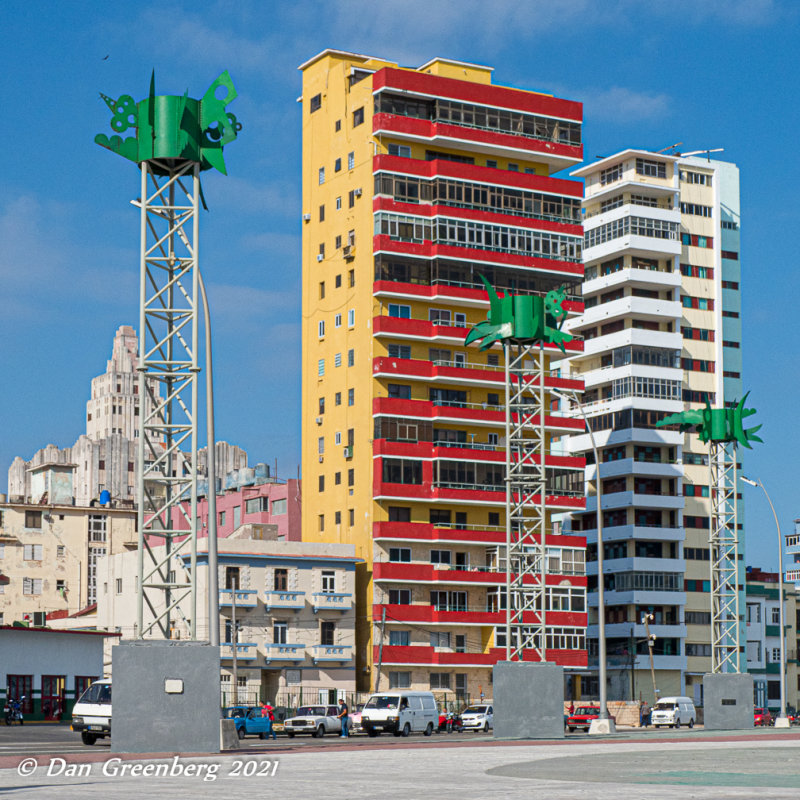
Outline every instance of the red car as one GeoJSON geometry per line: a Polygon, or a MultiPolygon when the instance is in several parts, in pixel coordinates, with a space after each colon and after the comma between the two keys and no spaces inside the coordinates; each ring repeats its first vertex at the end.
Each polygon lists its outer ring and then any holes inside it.
{"type": "Polygon", "coordinates": [[[582,729],[588,731],[590,727],[591,721],[599,717],[599,707],[589,706],[581,706],[576,708],[574,713],[569,716],[567,722],[567,727],[570,732],[574,732],[577,729],[582,729]]]}
{"type": "Polygon", "coordinates": [[[754,726],[770,726],[774,724],[774,719],[767,708],[754,708],[754,726]]]}

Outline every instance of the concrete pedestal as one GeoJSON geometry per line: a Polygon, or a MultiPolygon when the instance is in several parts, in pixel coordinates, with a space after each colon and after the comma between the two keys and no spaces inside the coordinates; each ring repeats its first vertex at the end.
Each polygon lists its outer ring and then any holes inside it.
{"type": "Polygon", "coordinates": [[[786,728],[786,729],[790,728],[790,722],[788,717],[781,717],[779,716],[775,719],[774,726],[776,729],[781,728],[786,728]]]}
{"type": "Polygon", "coordinates": [[[503,661],[496,664],[493,670],[493,683],[494,737],[502,739],[559,739],[564,738],[563,667],[549,663],[513,662],[503,661]]]}
{"type": "Polygon", "coordinates": [[[220,712],[219,649],[202,642],[133,640],[120,642],[112,651],[112,752],[121,753],[183,752],[220,753],[220,712]]]}
{"type": "Polygon", "coordinates": [[[719,730],[752,729],[754,704],[753,677],[747,673],[708,674],[703,677],[704,717],[704,726],[706,730],[719,730]]]}
{"type": "Polygon", "coordinates": [[[591,735],[595,735],[616,734],[616,728],[615,721],[610,718],[606,719],[595,719],[591,721],[588,733],[591,735]]]}

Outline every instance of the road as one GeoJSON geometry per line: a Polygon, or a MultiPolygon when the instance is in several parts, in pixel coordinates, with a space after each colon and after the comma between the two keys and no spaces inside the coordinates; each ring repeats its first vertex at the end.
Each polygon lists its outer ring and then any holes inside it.
{"type": "MultiPolygon", "coordinates": [[[[800,793],[800,732],[764,730],[713,735],[697,731],[647,733],[638,731],[604,739],[578,737],[560,741],[498,742],[488,736],[470,735],[372,739],[368,738],[264,742],[256,740],[240,753],[198,757],[165,755],[158,759],[120,758],[109,752],[107,746],[84,748],[80,755],[0,756],[0,792],[4,797],[35,798],[56,796],[61,800],[139,800],[143,797],[163,797],[201,800],[252,793],[294,797],[343,797],[366,796],[373,800],[415,800],[420,797],[457,797],[462,800],[573,800],[586,797],[595,800],[752,800],[796,800],[800,793]]],[[[34,747],[48,737],[52,746],[58,746],[66,730],[31,726],[31,733],[15,727],[16,743],[2,729],[2,742],[11,747],[34,747]]]]}

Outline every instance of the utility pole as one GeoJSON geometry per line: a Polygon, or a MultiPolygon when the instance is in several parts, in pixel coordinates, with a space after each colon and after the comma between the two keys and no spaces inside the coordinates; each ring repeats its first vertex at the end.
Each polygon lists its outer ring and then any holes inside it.
{"type": "Polygon", "coordinates": [[[236,591],[238,588],[238,577],[232,574],[232,592],[231,638],[232,652],[232,676],[234,687],[234,706],[238,706],[238,669],[237,656],[238,634],[236,616],[236,591]]]}
{"type": "Polygon", "coordinates": [[[656,686],[656,683],[654,667],[654,654],[653,652],[656,635],[651,635],[649,629],[649,622],[655,619],[650,613],[643,615],[642,621],[645,627],[649,653],[651,676],[653,685],[654,697],[654,702],[657,702],[659,698],[659,691],[656,686]]]}
{"type": "Polygon", "coordinates": [[[379,690],[381,668],[382,666],[382,656],[383,644],[385,629],[386,611],[385,606],[382,610],[382,614],[380,634],[379,645],[379,653],[378,666],[376,671],[375,684],[375,690],[376,694],[379,690]]]}
{"type": "Polygon", "coordinates": [[[631,698],[635,703],[635,670],[636,648],[636,642],[634,634],[634,627],[631,625],[629,644],[630,666],[631,692],[631,698]]]}

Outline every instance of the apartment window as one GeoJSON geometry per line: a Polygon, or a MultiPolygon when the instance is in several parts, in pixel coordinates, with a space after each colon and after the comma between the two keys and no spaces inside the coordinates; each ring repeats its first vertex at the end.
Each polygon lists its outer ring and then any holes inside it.
{"type": "Polygon", "coordinates": [[[321,185],[325,183],[325,169],[326,168],[322,167],[318,169],[318,183],[321,185]]]}
{"type": "Polygon", "coordinates": [[[319,256],[323,258],[324,258],[325,254],[325,244],[320,242],[319,247],[319,256]]]}
{"type": "MultiPolygon", "coordinates": [[[[466,653],[466,635],[462,634],[455,634],[455,651],[459,653],[466,653]]],[[[460,688],[462,692],[466,690],[466,681],[464,681],[464,685],[461,687],[457,686],[457,690],[460,688]]],[[[461,677],[465,678],[465,675],[456,675],[457,679],[461,677]]]]}
{"type": "Polygon", "coordinates": [[[336,197],[335,202],[335,206],[336,210],[341,210],[342,206],[342,204],[341,197],[336,197]]]}
{"type": "Polygon", "coordinates": [[[334,522],[337,526],[341,525],[341,511],[335,511],[334,514],[334,522]]]}
{"type": "Polygon", "coordinates": [[[104,515],[89,515],[88,522],[88,527],[89,541],[94,542],[105,542],[107,535],[107,517],[104,515]]]}
{"type": "Polygon", "coordinates": [[[433,564],[437,564],[450,565],[452,558],[452,551],[435,549],[430,551],[430,562],[433,564]]]}
{"type": "Polygon", "coordinates": [[[240,580],[240,572],[239,567],[229,567],[231,566],[225,568],[225,589],[230,590],[234,590],[240,588],[241,585],[240,580]]]}
{"type": "Polygon", "coordinates": [[[388,316],[396,318],[410,319],[411,309],[410,305],[391,303],[388,306],[388,316]]]}
{"type": "Polygon", "coordinates": [[[335,572],[332,570],[323,570],[321,573],[321,584],[323,593],[335,593],[335,572]]]}
{"type": "MultiPolygon", "coordinates": [[[[342,236],[338,234],[335,238],[335,249],[337,250],[341,248],[342,246],[342,236]]],[[[340,276],[336,276],[339,280],[339,282],[336,286],[340,285],[340,276]]]]}
{"type": "Polygon", "coordinates": [[[348,388],[348,406],[353,406],[354,404],[354,388],[350,388],[349,390],[348,388]]]}
{"type": "Polygon", "coordinates": [[[712,174],[699,173],[686,170],[682,170],[680,173],[680,180],[684,182],[709,186],[712,186],[712,174]]]}
{"type": "Polygon", "coordinates": [[[355,204],[355,190],[350,190],[348,194],[348,202],[349,208],[353,208],[355,204]]]}
{"type": "Polygon", "coordinates": [[[287,644],[288,638],[288,623],[284,621],[273,621],[273,644],[287,644]]]}
{"type": "Polygon", "coordinates": [[[336,472],[334,476],[334,482],[337,486],[341,484],[341,472],[336,472]]]}
{"type": "Polygon", "coordinates": [[[389,398],[407,399],[411,399],[411,386],[407,385],[395,384],[389,383],[387,387],[387,394],[389,398]]]}
{"type": "Polygon", "coordinates": [[[354,365],[354,349],[349,349],[347,355],[347,366],[349,367],[353,367],[354,365]]]}
{"type": "Polygon", "coordinates": [[[325,335],[325,321],[321,319],[318,323],[318,337],[322,339],[325,335]]]}
{"type": "Polygon", "coordinates": [[[349,309],[347,313],[347,320],[348,320],[347,324],[349,328],[354,327],[355,323],[355,309],[349,309]]]}
{"type": "Polygon", "coordinates": [[[508,170],[511,171],[518,172],[519,170],[519,165],[515,163],[508,163],[508,170]]]}
{"type": "Polygon", "coordinates": [[[354,287],[355,283],[355,273],[353,269],[352,269],[348,271],[349,287],[354,287]]]}
{"type": "Polygon", "coordinates": [[[352,170],[354,167],[354,152],[350,152],[347,156],[348,170],[352,170]]]}
{"type": "Polygon", "coordinates": [[[681,202],[680,207],[681,213],[689,215],[695,215],[709,218],[713,216],[712,209],[710,206],[692,203],[681,202]]]}
{"type": "Polygon", "coordinates": [[[640,158],[636,158],[636,174],[658,178],[666,178],[666,163],[640,158]]]}
{"type": "Polygon", "coordinates": [[[310,98],[310,104],[309,109],[311,114],[312,113],[320,109],[322,100],[321,99],[321,93],[318,93],[310,98]]]}
{"type": "Polygon", "coordinates": [[[342,159],[338,157],[335,161],[334,168],[335,172],[337,172],[341,171],[342,165],[342,159]]]}
{"type": "Polygon", "coordinates": [[[408,589],[391,589],[389,592],[389,604],[394,605],[411,605],[411,591],[408,589]]]}
{"type": "MultiPolygon", "coordinates": [[[[336,120],[335,123],[335,132],[339,132],[341,129],[341,120],[336,120]]],[[[297,683],[301,682],[298,679],[297,683]]]]}
{"type": "Polygon", "coordinates": [[[324,436],[320,437],[318,437],[318,454],[324,454],[324,436]]]}
{"type": "Polygon", "coordinates": [[[287,501],[285,497],[281,499],[277,499],[272,501],[272,515],[283,515],[287,513],[287,501]]]}
{"type": "Polygon", "coordinates": [[[25,510],[25,527],[32,529],[41,529],[42,525],[42,511],[29,511],[25,510]]]}
{"type": "Polygon", "coordinates": [[[319,283],[319,299],[324,299],[325,297],[325,282],[323,281],[319,283]]]}
{"type": "Polygon", "coordinates": [[[382,481],[390,483],[397,483],[415,485],[422,485],[422,462],[409,459],[384,458],[382,464],[382,481]]]}
{"type": "Polygon", "coordinates": [[[122,593],[122,578],[117,578],[115,582],[115,590],[117,595],[123,594],[122,593]]]}
{"type": "Polygon", "coordinates": [[[617,164],[619,165],[602,170],[600,176],[600,183],[604,186],[622,178],[623,170],[623,164],[617,164]]]}
{"type": "Polygon", "coordinates": [[[288,569],[284,568],[275,568],[273,575],[273,589],[276,591],[286,591],[288,588],[288,569]]]}
{"type": "Polygon", "coordinates": [[[318,491],[323,493],[324,489],[324,477],[325,476],[322,475],[318,476],[318,491]]]}
{"type": "Polygon", "coordinates": [[[318,414],[320,415],[324,414],[325,410],[325,398],[321,396],[318,400],[318,414]]]}
{"type": "Polygon", "coordinates": [[[411,687],[411,672],[389,671],[389,689],[406,689],[411,687]]]}
{"type": "Polygon", "coordinates": [[[389,646],[410,646],[410,631],[399,631],[391,630],[389,636],[389,646]]]}
{"type": "Polygon", "coordinates": [[[336,392],[334,398],[335,407],[341,405],[341,392],[336,392]]]}
{"type": "Polygon", "coordinates": [[[334,366],[338,368],[339,367],[341,366],[342,362],[341,353],[336,353],[334,357],[334,366]]]}
{"type": "MultiPolygon", "coordinates": [[[[66,554],[66,550],[64,545],[57,545],[57,558],[64,558],[66,554]]],[[[0,544],[0,558],[4,557],[3,556],[3,546],[4,545],[0,544]]]]}
{"type": "Polygon", "coordinates": [[[324,532],[325,528],[325,525],[324,514],[319,514],[318,517],[318,528],[319,532],[324,532]]]}
{"type": "Polygon", "coordinates": [[[318,360],[318,376],[320,377],[324,376],[325,372],[325,362],[324,358],[318,360]]]}
{"type": "Polygon", "coordinates": [[[225,525],[226,519],[226,513],[225,511],[221,511],[218,515],[218,525],[222,527],[223,526],[225,525]]]}
{"type": "Polygon", "coordinates": [[[30,560],[41,561],[43,556],[42,545],[40,544],[25,544],[23,548],[23,560],[30,560]]]}
{"type": "Polygon", "coordinates": [[[780,611],[779,607],[773,607],[771,610],[772,624],[776,625],[780,625],[780,611]]]}
{"type": "Polygon", "coordinates": [[[334,437],[334,444],[337,445],[341,445],[341,433],[340,431],[336,431],[334,437]]]}
{"type": "Polygon", "coordinates": [[[320,644],[323,645],[331,646],[335,644],[335,623],[331,621],[321,621],[320,626],[320,644]]]}
{"type": "MultiPolygon", "coordinates": [[[[342,284],[342,278],[341,274],[339,274],[335,276],[335,288],[340,288],[342,284]]],[[[341,246],[341,237],[337,237],[339,241],[339,246],[341,246]]]]}
{"type": "Polygon", "coordinates": [[[350,487],[354,486],[354,468],[350,468],[349,470],[348,468],[348,486],[350,487]]]}
{"type": "Polygon", "coordinates": [[[411,549],[406,547],[395,547],[389,549],[389,561],[397,563],[411,563],[411,549]]]}
{"type": "Polygon", "coordinates": [[[411,149],[409,146],[394,144],[388,144],[388,154],[390,155],[411,158],[411,149]]]}
{"type": "Polygon", "coordinates": [[[361,107],[353,111],[353,127],[356,127],[364,122],[364,109],[365,108],[361,107]]]}
{"type": "Polygon", "coordinates": [[[430,632],[430,646],[436,648],[450,648],[450,643],[451,637],[449,632],[430,632]]]}
{"type": "Polygon", "coordinates": [[[348,510],[349,522],[349,527],[353,527],[355,523],[354,509],[350,509],[348,510]]]}
{"type": "Polygon", "coordinates": [[[721,250],[721,257],[725,259],[734,260],[738,260],[739,258],[738,252],[734,251],[729,251],[721,250]]]}
{"type": "Polygon", "coordinates": [[[23,595],[41,595],[42,591],[42,579],[23,578],[23,595]]]}

